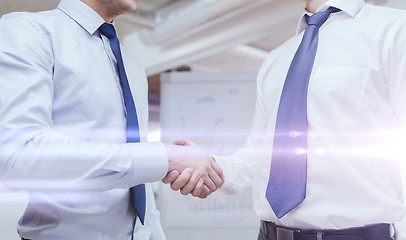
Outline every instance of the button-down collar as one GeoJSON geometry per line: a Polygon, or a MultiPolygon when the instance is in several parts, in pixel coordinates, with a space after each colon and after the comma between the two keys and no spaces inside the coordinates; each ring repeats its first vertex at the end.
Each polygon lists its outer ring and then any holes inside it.
{"type": "Polygon", "coordinates": [[[85,29],[92,35],[96,32],[101,25],[106,21],[102,18],[99,14],[86,4],[79,0],[61,0],[57,8],[61,10],[65,13],[85,29]]]}
{"type": "MultiPolygon", "coordinates": [[[[344,0],[330,0],[318,8],[316,12],[324,11],[328,9],[330,6],[335,7],[342,10],[342,12],[347,14],[352,17],[354,17],[363,6],[364,6],[365,2],[364,0],[350,0],[352,1],[344,0]]],[[[305,11],[300,18],[296,33],[297,35],[299,34],[306,29],[307,25],[305,18],[305,14],[310,16],[313,15],[306,10],[305,11]]]]}

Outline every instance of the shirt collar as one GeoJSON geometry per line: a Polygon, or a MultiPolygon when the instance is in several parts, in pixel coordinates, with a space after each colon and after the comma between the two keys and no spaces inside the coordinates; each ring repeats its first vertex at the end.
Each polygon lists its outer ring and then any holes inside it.
{"type": "MultiPolygon", "coordinates": [[[[331,6],[341,9],[342,11],[352,17],[354,17],[358,12],[365,4],[365,0],[329,0],[324,4],[320,7],[318,8],[316,12],[324,11],[328,9],[331,6]]],[[[300,19],[299,22],[296,33],[297,35],[299,34],[306,29],[307,25],[305,18],[305,14],[310,16],[313,15],[305,10],[300,19]]]]}
{"type": "Polygon", "coordinates": [[[92,35],[96,32],[101,25],[106,21],[102,18],[99,14],[86,4],[79,0],[61,0],[58,6],[58,8],[70,17],[80,25],[87,31],[92,35]]]}

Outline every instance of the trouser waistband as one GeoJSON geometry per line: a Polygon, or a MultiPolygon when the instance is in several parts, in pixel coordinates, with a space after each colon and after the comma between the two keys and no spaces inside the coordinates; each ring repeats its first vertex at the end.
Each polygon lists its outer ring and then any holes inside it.
{"type": "Polygon", "coordinates": [[[266,237],[270,240],[388,240],[392,239],[390,235],[390,226],[392,225],[386,223],[370,225],[362,227],[334,230],[308,230],[289,228],[278,226],[271,222],[261,221],[261,230],[266,237]]]}

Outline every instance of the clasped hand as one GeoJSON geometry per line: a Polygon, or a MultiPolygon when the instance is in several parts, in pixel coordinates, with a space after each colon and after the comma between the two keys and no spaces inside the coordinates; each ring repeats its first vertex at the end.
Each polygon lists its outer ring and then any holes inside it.
{"type": "Polygon", "coordinates": [[[165,144],[168,155],[169,164],[168,175],[161,181],[166,184],[170,183],[172,189],[176,191],[179,190],[184,195],[192,194],[194,197],[205,198],[223,185],[224,181],[224,176],[221,168],[209,154],[192,142],[187,140],[183,137],[179,137],[174,141],[174,145],[169,144],[165,144]]]}

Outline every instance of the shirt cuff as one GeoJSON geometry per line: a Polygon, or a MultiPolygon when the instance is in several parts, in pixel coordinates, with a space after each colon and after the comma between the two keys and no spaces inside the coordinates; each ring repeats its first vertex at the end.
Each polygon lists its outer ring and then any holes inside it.
{"type": "Polygon", "coordinates": [[[165,148],[163,144],[159,142],[155,142],[151,143],[132,143],[128,144],[131,157],[133,161],[133,173],[135,185],[141,184],[149,182],[154,182],[162,180],[166,175],[168,171],[168,162],[167,153],[165,148]]]}
{"type": "Polygon", "coordinates": [[[211,156],[218,165],[222,168],[224,176],[225,174],[226,176],[225,172],[229,166],[228,167],[227,157],[214,154],[211,154],[211,156]]]}
{"type": "Polygon", "coordinates": [[[212,154],[214,155],[211,155],[215,160],[218,165],[222,168],[225,180],[224,184],[223,185],[219,190],[224,193],[227,194],[237,194],[238,192],[238,190],[234,188],[230,178],[232,169],[230,159],[224,156],[216,155],[212,154]]]}

